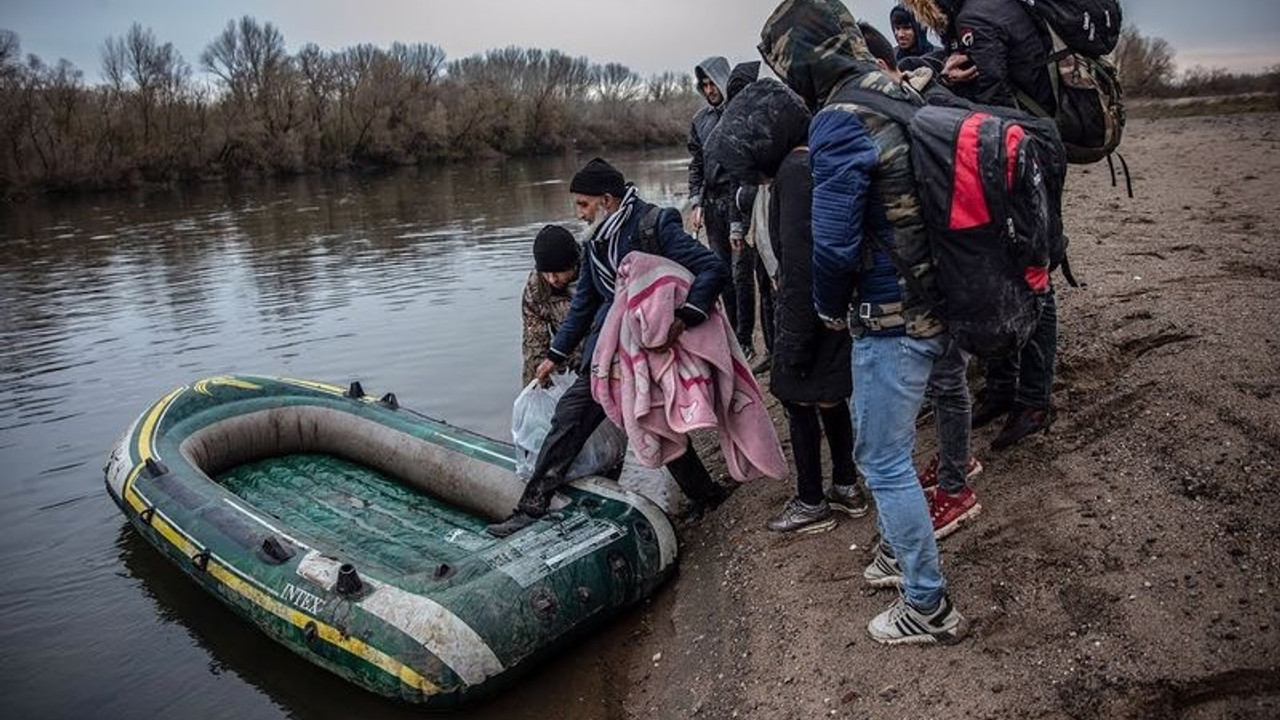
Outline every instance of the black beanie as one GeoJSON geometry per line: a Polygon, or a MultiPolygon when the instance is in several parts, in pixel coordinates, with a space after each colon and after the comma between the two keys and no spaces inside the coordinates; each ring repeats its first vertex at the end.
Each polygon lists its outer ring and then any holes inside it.
{"type": "Polygon", "coordinates": [[[570,186],[571,193],[595,196],[610,195],[616,198],[622,198],[626,192],[624,176],[618,170],[601,158],[597,157],[589,162],[573,176],[570,186]]]}
{"type": "Polygon", "coordinates": [[[579,246],[571,233],[563,227],[548,224],[537,234],[534,244],[535,267],[538,272],[563,272],[577,267],[579,260],[579,246]]]}

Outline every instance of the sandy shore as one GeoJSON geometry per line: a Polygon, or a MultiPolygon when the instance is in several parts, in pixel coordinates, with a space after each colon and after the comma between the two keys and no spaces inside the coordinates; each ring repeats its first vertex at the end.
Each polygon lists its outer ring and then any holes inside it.
{"type": "MultiPolygon", "coordinates": [[[[970,622],[970,637],[953,647],[881,647],[868,638],[865,623],[893,599],[860,581],[874,531],[873,517],[845,521],[833,532],[798,539],[768,533],[763,523],[794,491],[789,481],[745,485],[719,511],[685,534],[681,575],[645,607],[576,649],[573,666],[536,675],[513,693],[559,691],[568,718],[1271,718],[1280,716],[1280,493],[1280,359],[1280,114],[1134,120],[1122,148],[1133,174],[1135,200],[1111,185],[1105,164],[1071,170],[1067,216],[1073,266],[1086,287],[1073,290],[1058,278],[1061,334],[1053,430],[998,455],[987,448],[997,428],[976,431],[974,449],[987,468],[974,485],[985,510],[976,522],[940,543],[953,597],[970,622]]],[[[936,431],[930,423],[921,429],[916,458],[921,465],[934,450],[936,431]]]]}

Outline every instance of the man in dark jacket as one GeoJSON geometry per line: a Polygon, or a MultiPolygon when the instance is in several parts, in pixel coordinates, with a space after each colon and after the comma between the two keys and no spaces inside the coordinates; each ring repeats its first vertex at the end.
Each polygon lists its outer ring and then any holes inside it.
{"type": "MultiPolygon", "coordinates": [[[[1047,30],[1023,3],[1006,0],[902,0],[916,15],[939,30],[951,53],[943,77],[959,96],[979,103],[1021,108],[1038,115],[1054,115],[1057,107],[1047,60],[1053,46],[1047,30]],[[964,70],[959,61],[971,57],[976,76],[968,80],[958,80],[964,70]]],[[[1051,394],[1057,345],[1057,318],[1056,295],[1050,286],[1034,334],[1019,353],[987,363],[986,386],[973,410],[972,425],[977,429],[1007,414],[1004,425],[992,443],[992,450],[1002,450],[1035,433],[1047,429],[1052,420],[1051,394]]]]}
{"type": "MultiPolygon", "coordinates": [[[[726,100],[730,75],[730,66],[724,57],[714,56],[706,59],[695,67],[695,81],[707,104],[693,116],[686,145],[691,157],[688,169],[688,192],[691,209],[690,223],[696,233],[705,227],[709,247],[726,267],[733,268],[733,255],[730,237],[730,210],[725,198],[732,190],[726,179],[717,172],[704,153],[704,144],[720,120],[726,100]]],[[[738,325],[738,303],[734,283],[730,282],[722,289],[721,296],[727,319],[736,332],[738,325]]]]}
{"type": "MultiPolygon", "coordinates": [[[[502,538],[527,526],[546,514],[555,491],[570,480],[565,473],[596,427],[605,420],[605,411],[593,398],[590,383],[590,366],[598,335],[612,303],[617,269],[622,259],[633,250],[655,252],[682,265],[695,275],[686,304],[678,308],[666,343],[656,350],[669,349],[686,327],[694,327],[706,319],[722,286],[728,282],[728,270],[716,256],[683,231],[680,215],[674,208],[660,209],[640,199],[634,186],[626,183],[621,173],[603,159],[595,158],[576,174],[569,185],[578,217],[595,227],[583,253],[578,283],[568,315],[558,329],[534,377],[544,384],[555,369],[566,362],[584,339],[583,363],[578,379],[558,401],[550,427],[531,476],[514,513],[507,521],[488,526],[488,533],[502,538]]],[[[710,477],[689,442],[686,453],[666,467],[697,509],[716,505],[726,492],[710,477]]]]}
{"type": "Polygon", "coordinates": [[[762,31],[761,52],[774,71],[817,112],[809,129],[813,184],[813,299],[818,316],[833,330],[852,324],[855,445],[857,463],[875,500],[882,540],[873,563],[864,570],[864,580],[876,587],[902,586],[902,596],[867,625],[872,638],[882,643],[948,642],[963,635],[963,619],[947,595],[926,501],[912,462],[916,419],[934,360],[942,354],[944,328],[937,309],[938,293],[915,179],[912,173],[907,132],[904,126],[857,103],[859,93],[876,93],[904,102],[920,102],[879,71],[851,14],[838,0],[786,0],[771,16],[762,31]]]}

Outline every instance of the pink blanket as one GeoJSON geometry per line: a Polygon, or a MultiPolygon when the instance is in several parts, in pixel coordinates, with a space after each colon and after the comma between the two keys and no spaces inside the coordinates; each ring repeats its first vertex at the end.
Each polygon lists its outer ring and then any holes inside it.
{"type": "Polygon", "coordinates": [[[781,478],[789,473],[773,423],[762,399],[762,395],[728,323],[718,305],[705,322],[685,331],[670,351],[653,353],[646,348],[664,345],[677,308],[685,303],[693,276],[684,266],[659,256],[632,251],[618,268],[615,298],[598,339],[592,362],[592,392],[612,422],[624,429],[636,457],[648,467],[658,467],[682,455],[686,448],[686,434],[694,429],[716,427],[730,475],[740,482],[762,476],[781,478]]]}

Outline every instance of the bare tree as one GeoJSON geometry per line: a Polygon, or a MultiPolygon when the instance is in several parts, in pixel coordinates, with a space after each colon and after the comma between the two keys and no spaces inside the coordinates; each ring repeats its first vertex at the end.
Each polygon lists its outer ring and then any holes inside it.
{"type": "Polygon", "coordinates": [[[1127,93],[1137,96],[1158,95],[1167,91],[1174,79],[1174,51],[1164,38],[1143,36],[1133,25],[1127,25],[1122,30],[1114,55],[1121,81],[1127,93]]]}

